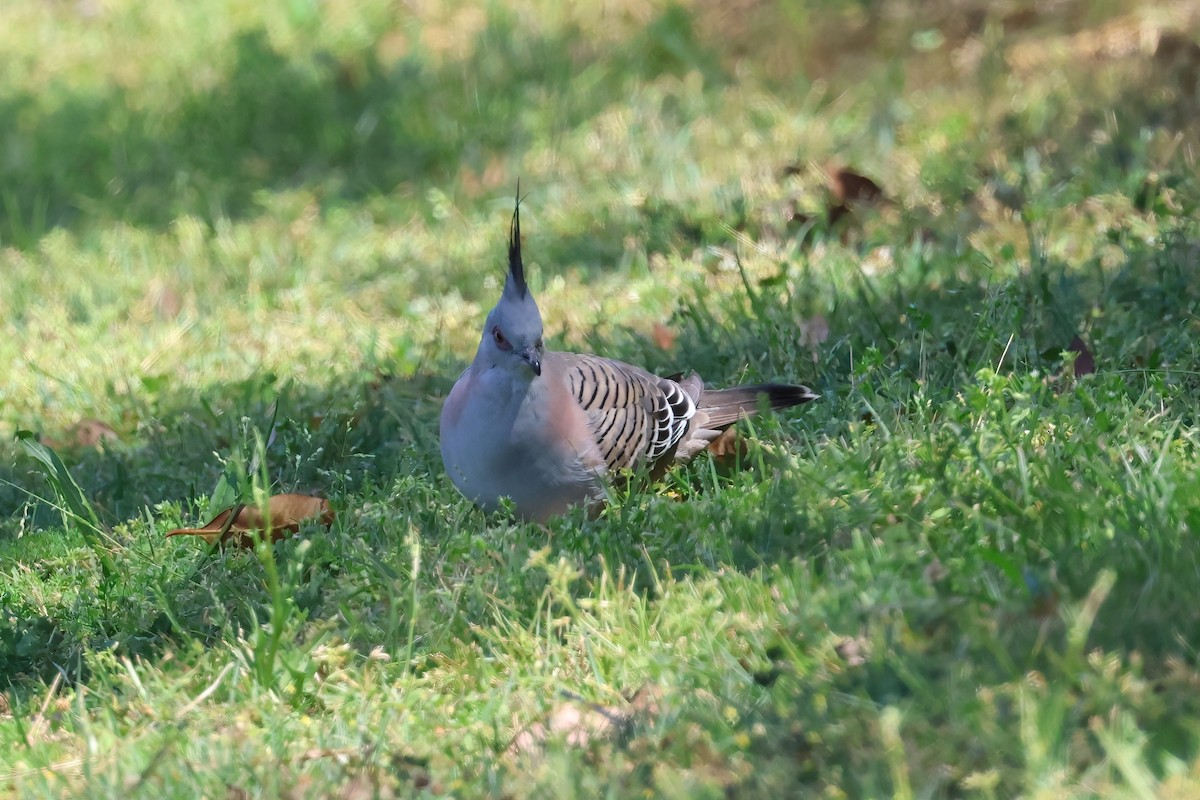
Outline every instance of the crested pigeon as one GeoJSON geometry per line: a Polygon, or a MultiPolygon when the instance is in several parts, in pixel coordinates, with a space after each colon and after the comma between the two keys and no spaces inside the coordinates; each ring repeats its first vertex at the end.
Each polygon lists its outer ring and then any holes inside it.
{"type": "Polygon", "coordinates": [[[499,301],[488,315],[473,363],[461,374],[444,403],[440,419],[440,446],[445,469],[458,490],[488,512],[499,507],[503,498],[509,498],[518,516],[541,523],[577,504],[596,504],[605,497],[605,480],[633,471],[646,470],[656,478],[673,464],[688,461],[740,418],[757,413],[761,394],[773,410],[813,401],[819,396],[802,385],[761,384],[716,390],[705,389],[695,372],[681,380],[659,377],[639,367],[594,355],[545,351],[541,314],[525,280],[521,253],[519,199],[511,223],[508,250],[508,275],[499,301]]]}

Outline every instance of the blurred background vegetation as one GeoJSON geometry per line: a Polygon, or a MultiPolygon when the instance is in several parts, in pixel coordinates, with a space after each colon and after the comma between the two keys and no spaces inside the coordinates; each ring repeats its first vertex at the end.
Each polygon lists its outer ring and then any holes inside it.
{"type": "MultiPolygon", "coordinates": [[[[0,6],[0,265],[7,281],[0,299],[0,358],[18,367],[0,393],[0,424],[40,428],[73,421],[55,402],[67,389],[37,372],[87,369],[119,384],[134,373],[172,362],[186,374],[223,376],[209,343],[232,325],[260,369],[302,371],[305,363],[360,363],[381,344],[403,369],[470,349],[443,336],[477,312],[497,250],[493,227],[520,179],[531,194],[530,212],[552,299],[566,281],[658,274],[638,290],[662,300],[681,286],[657,267],[751,237],[787,258],[805,221],[826,219],[832,173],[847,166],[875,179],[891,209],[859,239],[858,253],[918,237],[994,262],[1032,254],[1074,264],[1120,249],[1112,237],[1148,235],[1145,212],[1184,218],[1193,210],[1198,68],[1196,3],[877,1],[602,2],[578,7],[549,2],[456,3],[414,2],[137,3],[120,0],[49,1],[0,6]],[[378,334],[280,350],[279,326],[347,316],[383,325],[378,334]],[[247,311],[213,329],[213,303],[235,291],[263,315],[287,296],[293,313],[264,325],[247,311]],[[55,342],[78,322],[89,341],[55,349],[55,342]]],[[[644,329],[670,311],[615,303],[602,309],[605,321],[644,329]]],[[[571,345],[584,334],[563,315],[550,321],[571,345]]]]}
{"type": "MultiPolygon", "coordinates": [[[[1189,3],[1077,2],[1025,3],[792,0],[788,2],[604,2],[569,8],[553,2],[463,3],[293,0],[277,3],[144,4],[117,1],[6,3],[0,14],[5,71],[0,88],[0,169],[3,175],[0,243],[27,249],[55,227],[82,233],[113,222],[160,230],[184,215],[211,223],[256,216],[277,192],[309,191],[323,214],[341,208],[362,209],[397,224],[413,213],[436,214],[428,192],[438,188],[454,206],[510,193],[518,172],[533,189],[564,182],[625,182],[652,196],[694,158],[647,177],[643,152],[618,152],[612,127],[643,122],[635,110],[650,95],[662,106],[640,135],[648,151],[671,146],[704,154],[704,169],[730,182],[736,166],[753,165],[745,180],[794,160],[849,159],[866,163],[911,205],[929,191],[973,191],[1002,126],[1017,127],[1026,141],[1007,141],[1006,151],[1017,153],[1040,137],[1092,137],[1093,129],[1128,124],[1189,130],[1194,112],[1195,59],[1176,40],[1195,23],[1196,9],[1189,3]],[[968,97],[955,113],[929,114],[927,107],[968,97]],[[724,119],[717,106],[727,103],[730,114],[755,115],[758,121],[724,119]],[[789,115],[822,130],[786,130],[789,115]],[[1021,87],[1035,82],[1045,97],[1029,97],[1021,87]],[[940,148],[938,165],[929,166],[930,147],[940,148]],[[845,113],[819,116],[835,104],[845,113]],[[1114,102],[1097,106],[1098,92],[1114,102]]],[[[1110,153],[1134,168],[1139,154],[1115,152],[1110,153]]]]}

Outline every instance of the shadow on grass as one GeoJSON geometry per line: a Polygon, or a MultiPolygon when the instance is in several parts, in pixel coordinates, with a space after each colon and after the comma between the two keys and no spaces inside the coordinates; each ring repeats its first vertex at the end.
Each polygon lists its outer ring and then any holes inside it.
{"type": "Polygon", "coordinates": [[[88,219],[161,227],[182,215],[239,218],[254,210],[256,192],[305,186],[332,205],[430,183],[453,187],[464,172],[482,175],[492,161],[523,150],[535,138],[570,129],[612,104],[624,102],[631,87],[662,74],[699,70],[711,80],[722,79],[716,60],[695,38],[688,13],[672,7],[635,37],[601,53],[578,32],[543,38],[520,29],[516,17],[496,9],[465,58],[435,68],[415,54],[387,64],[374,46],[341,58],[321,52],[297,58],[276,51],[264,30],[249,30],[235,39],[231,69],[210,89],[183,88],[176,108],[142,108],[119,86],[97,94],[20,94],[0,97],[0,118],[10,121],[0,133],[0,148],[11,154],[0,203],[0,243],[30,246],[53,227],[73,227],[88,219]]]}
{"type": "MultiPolygon", "coordinates": [[[[449,387],[449,380],[415,375],[404,379],[365,373],[336,384],[317,387],[278,383],[272,376],[205,388],[200,394],[162,390],[144,405],[138,441],[97,448],[66,445],[60,453],[112,534],[113,550],[121,571],[112,585],[102,586],[86,547],[51,504],[30,501],[23,489],[50,499],[53,492],[31,462],[13,453],[14,468],[3,470],[0,508],[7,523],[0,532],[0,551],[13,552],[59,595],[61,602],[31,602],[17,574],[11,585],[0,587],[0,673],[16,684],[61,673],[68,681],[84,680],[88,672],[82,653],[114,647],[125,655],[152,659],[182,638],[206,642],[228,630],[254,631],[269,608],[260,601],[267,588],[255,557],[235,551],[209,553],[202,541],[160,538],[168,528],[191,525],[225,469],[220,459],[249,461],[257,433],[265,437],[276,397],[281,407],[266,461],[273,491],[308,493],[332,498],[339,515],[355,517],[357,509],[343,505],[346,496],[385,493],[397,475],[429,475],[436,450],[437,397],[449,387]]],[[[296,575],[296,607],[304,614],[318,607],[320,593],[342,568],[336,538],[313,532],[321,541],[302,552],[303,572],[296,575]]],[[[291,559],[297,546],[290,542],[276,546],[291,559]]]]}

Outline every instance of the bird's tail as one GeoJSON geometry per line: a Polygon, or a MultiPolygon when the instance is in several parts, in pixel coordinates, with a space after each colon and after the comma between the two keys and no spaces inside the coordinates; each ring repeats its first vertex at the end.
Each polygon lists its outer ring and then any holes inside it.
{"type": "Polygon", "coordinates": [[[817,394],[804,385],[760,384],[713,390],[704,389],[697,403],[698,410],[707,415],[706,428],[719,430],[732,424],[742,418],[754,415],[760,410],[760,397],[765,395],[767,409],[776,410],[802,404],[820,398],[817,394]]]}

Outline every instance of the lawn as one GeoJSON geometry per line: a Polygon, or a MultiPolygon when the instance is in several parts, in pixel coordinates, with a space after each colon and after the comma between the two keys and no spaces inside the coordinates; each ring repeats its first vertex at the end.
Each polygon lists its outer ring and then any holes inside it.
{"type": "Polygon", "coordinates": [[[66,0],[0,3],[0,712],[0,797],[773,797],[1195,797],[1200,792],[1200,279],[1200,45],[1200,2],[912,0],[558,3],[542,0],[461,3],[66,0]],[[737,437],[656,485],[616,491],[599,516],[577,511],[541,527],[472,508],[443,473],[436,436],[441,401],[469,359],[503,280],[507,227],[519,178],[526,265],[551,348],[596,351],[666,374],[694,368],[712,385],[773,380],[809,384],[822,400],[737,426],[737,437]],[[335,515],[275,544],[220,548],[168,532],[281,492],[323,496],[335,515]]]}

